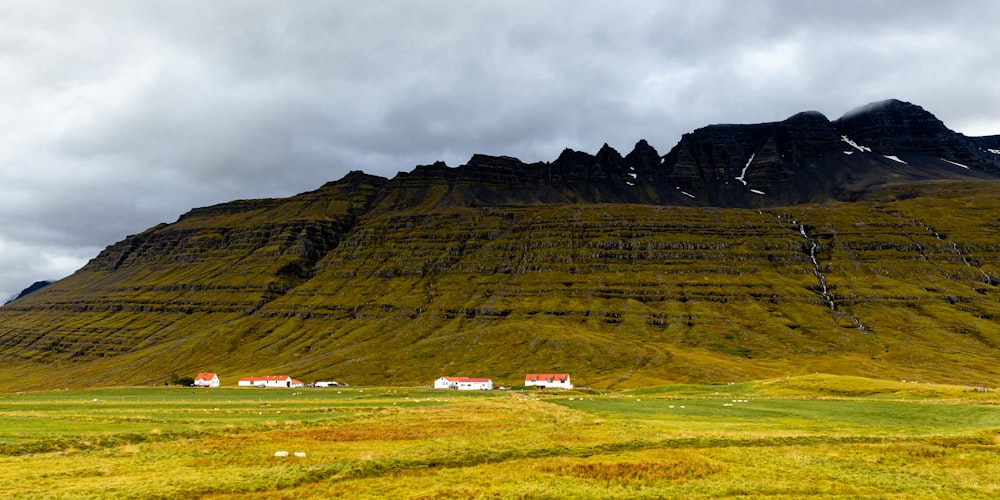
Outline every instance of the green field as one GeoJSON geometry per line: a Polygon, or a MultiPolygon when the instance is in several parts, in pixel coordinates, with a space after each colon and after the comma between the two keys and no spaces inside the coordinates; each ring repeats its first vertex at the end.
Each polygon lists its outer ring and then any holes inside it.
{"type": "Polygon", "coordinates": [[[1000,391],[970,392],[967,388],[816,375],[806,377],[716,386],[673,385],[628,391],[520,391],[464,392],[409,388],[245,389],[118,388],[0,395],[0,496],[11,498],[693,498],[703,497],[994,498],[1000,495],[1000,391]],[[289,451],[289,458],[274,457],[277,451],[289,451]]]}

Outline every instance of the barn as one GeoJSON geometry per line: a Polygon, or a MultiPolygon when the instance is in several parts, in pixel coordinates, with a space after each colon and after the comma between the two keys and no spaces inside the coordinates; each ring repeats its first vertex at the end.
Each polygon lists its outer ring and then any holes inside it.
{"type": "Polygon", "coordinates": [[[541,388],[550,388],[573,389],[569,374],[526,374],[524,386],[533,386],[541,388]]]}
{"type": "Polygon", "coordinates": [[[270,387],[289,388],[304,387],[303,383],[286,375],[279,376],[246,377],[239,379],[238,386],[261,387],[270,387]]]}
{"type": "Polygon", "coordinates": [[[460,390],[493,390],[493,385],[492,380],[488,378],[459,378],[457,389],[460,390]]]}
{"type": "Polygon", "coordinates": [[[435,380],[434,385],[434,389],[481,390],[493,390],[493,385],[492,380],[488,378],[452,377],[444,376],[435,380]]]}

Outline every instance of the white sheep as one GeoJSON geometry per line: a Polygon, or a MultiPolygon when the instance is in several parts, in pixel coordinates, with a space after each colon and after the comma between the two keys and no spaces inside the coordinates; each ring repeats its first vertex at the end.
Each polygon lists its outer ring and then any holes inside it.
{"type": "Polygon", "coordinates": [[[293,453],[294,456],[298,458],[304,458],[306,457],[306,453],[305,452],[297,451],[293,453]]]}
{"type": "Polygon", "coordinates": [[[274,455],[275,457],[284,458],[289,456],[289,453],[286,451],[278,451],[274,453],[274,455]]]}

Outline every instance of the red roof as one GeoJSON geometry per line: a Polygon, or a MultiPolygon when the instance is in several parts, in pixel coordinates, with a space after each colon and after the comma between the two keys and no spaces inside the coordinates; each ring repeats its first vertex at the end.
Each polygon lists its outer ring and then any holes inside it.
{"type": "Polygon", "coordinates": [[[240,381],[258,382],[259,381],[284,381],[292,378],[286,375],[284,376],[273,376],[251,377],[245,377],[240,379],[240,381]]]}
{"type": "Polygon", "coordinates": [[[538,381],[555,382],[553,381],[562,382],[566,382],[569,378],[569,374],[528,374],[524,377],[526,382],[534,382],[538,381]]]}
{"type": "Polygon", "coordinates": [[[456,381],[460,382],[473,383],[482,383],[491,382],[491,379],[487,378],[460,378],[456,381]]]}
{"type": "Polygon", "coordinates": [[[209,381],[216,377],[216,373],[200,373],[196,376],[195,381],[206,380],[204,381],[209,381]]]}

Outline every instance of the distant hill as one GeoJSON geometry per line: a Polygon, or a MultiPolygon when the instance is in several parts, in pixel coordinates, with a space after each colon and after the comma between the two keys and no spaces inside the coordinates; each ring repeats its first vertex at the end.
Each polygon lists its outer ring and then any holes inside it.
{"type": "Polygon", "coordinates": [[[31,293],[51,284],[51,281],[36,281],[31,285],[20,292],[14,297],[10,300],[15,300],[23,297],[31,293]]]}
{"type": "Polygon", "coordinates": [[[1000,137],[963,137],[917,105],[891,100],[864,106],[832,122],[818,112],[800,113],[780,122],[746,125],[711,125],[686,134],[663,156],[643,140],[624,156],[606,145],[595,154],[566,150],[553,161],[527,164],[513,157],[476,155],[464,166],[426,165],[388,179],[355,171],[316,190],[283,199],[239,200],[197,209],[108,247],[74,275],[0,307],[0,389],[163,383],[172,373],[218,372],[224,385],[248,375],[287,374],[304,381],[331,379],[356,384],[428,384],[441,375],[492,377],[497,385],[518,384],[526,372],[569,372],[578,386],[627,387],[675,381],[720,382],[817,372],[986,385],[1000,383],[1000,246],[996,242],[1000,204],[1000,137]]]}

